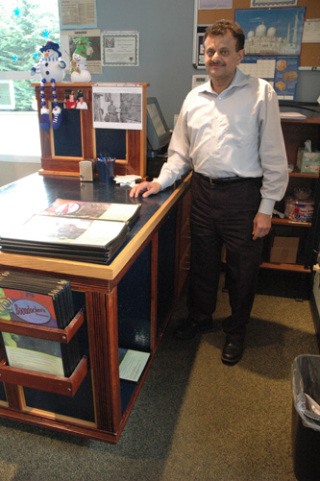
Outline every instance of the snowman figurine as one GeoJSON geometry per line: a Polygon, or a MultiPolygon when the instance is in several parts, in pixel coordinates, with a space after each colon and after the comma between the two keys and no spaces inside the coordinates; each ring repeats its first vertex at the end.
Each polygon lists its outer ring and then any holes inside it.
{"type": "Polygon", "coordinates": [[[72,56],[70,72],[71,74],[71,82],[90,82],[91,78],[91,74],[87,69],[86,63],[87,59],[93,52],[89,39],[86,37],[79,38],[75,38],[74,41],[76,48],[72,56]]]}
{"type": "Polygon", "coordinates": [[[31,75],[39,74],[41,79],[40,82],[40,98],[41,102],[40,119],[40,127],[44,130],[49,130],[50,126],[50,121],[49,110],[46,103],[45,94],[45,84],[50,81],[51,85],[51,89],[53,105],[52,114],[52,128],[56,129],[60,126],[62,119],[62,111],[58,104],[56,92],[56,82],[60,82],[64,79],[66,64],[61,58],[61,53],[59,50],[59,44],[49,41],[39,50],[43,53],[43,56],[37,65],[31,69],[31,75]]]}

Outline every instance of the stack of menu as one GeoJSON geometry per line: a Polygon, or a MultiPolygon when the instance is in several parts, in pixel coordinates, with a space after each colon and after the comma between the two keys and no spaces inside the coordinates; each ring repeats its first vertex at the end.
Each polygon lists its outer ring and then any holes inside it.
{"type": "Polygon", "coordinates": [[[3,251],[13,253],[62,258],[79,261],[103,264],[107,264],[127,239],[128,232],[133,223],[139,217],[140,204],[126,204],[91,202],[86,202],[74,200],[57,199],[54,203],[45,210],[33,216],[23,224],[6,232],[3,227],[0,237],[0,244],[3,251]]]}
{"type": "MultiPolygon", "coordinates": [[[[15,321],[29,325],[56,328],[65,328],[74,317],[73,299],[69,281],[46,276],[41,276],[19,272],[7,271],[0,271],[0,316],[2,321],[15,321]]],[[[59,376],[68,377],[74,370],[80,360],[79,345],[75,336],[68,344],[60,344],[59,342],[27,336],[9,332],[2,332],[3,343],[9,365],[13,367],[46,373],[59,376]]]]}

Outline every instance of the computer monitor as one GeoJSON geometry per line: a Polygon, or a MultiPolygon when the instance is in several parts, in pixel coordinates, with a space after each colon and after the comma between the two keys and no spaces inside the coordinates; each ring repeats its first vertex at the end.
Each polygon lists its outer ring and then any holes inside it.
{"type": "Polygon", "coordinates": [[[169,142],[171,135],[171,133],[167,125],[162,113],[158,102],[155,97],[148,97],[147,100],[147,140],[150,148],[154,151],[158,151],[165,147],[169,142]]]}

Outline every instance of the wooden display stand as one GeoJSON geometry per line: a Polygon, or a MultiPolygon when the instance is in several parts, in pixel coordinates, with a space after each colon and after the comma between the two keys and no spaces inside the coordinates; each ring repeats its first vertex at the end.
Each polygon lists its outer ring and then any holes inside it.
{"type": "MultiPolygon", "coordinates": [[[[92,87],[96,84],[90,83],[75,83],[64,82],[56,84],[56,92],[58,104],[63,108],[62,117],[62,122],[59,128],[55,130],[51,128],[47,131],[40,129],[41,153],[41,167],[40,174],[45,175],[63,175],[79,177],[79,161],[84,160],[95,160],[99,154],[97,150],[97,138],[96,131],[93,127],[93,108],[92,87]],[[66,93],[72,91],[81,91],[88,106],[86,110],[64,108],[66,93]]],[[[125,158],[117,158],[115,166],[115,173],[120,175],[131,174],[146,176],[146,115],[147,83],[123,84],[104,83],[98,85],[124,87],[128,85],[142,88],[142,130],[124,130],[124,146],[125,158]]],[[[51,115],[52,103],[51,85],[47,84],[44,88],[45,100],[50,109],[51,115]]],[[[39,120],[41,107],[40,92],[40,84],[34,84],[38,106],[39,120]]],[[[114,142],[118,141],[115,135],[114,142]]]]}

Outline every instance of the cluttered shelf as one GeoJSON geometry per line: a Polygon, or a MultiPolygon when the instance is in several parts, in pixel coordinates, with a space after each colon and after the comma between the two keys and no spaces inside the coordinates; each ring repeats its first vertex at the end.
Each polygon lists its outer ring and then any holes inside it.
{"type": "Polygon", "coordinates": [[[263,261],[261,265],[261,269],[281,271],[294,274],[301,274],[305,280],[311,275],[316,254],[320,228],[318,215],[320,195],[319,172],[320,159],[319,148],[320,118],[319,106],[315,105],[281,102],[280,106],[281,110],[281,122],[288,161],[289,179],[288,188],[282,201],[276,203],[273,214],[271,231],[264,241],[263,261]]]}

